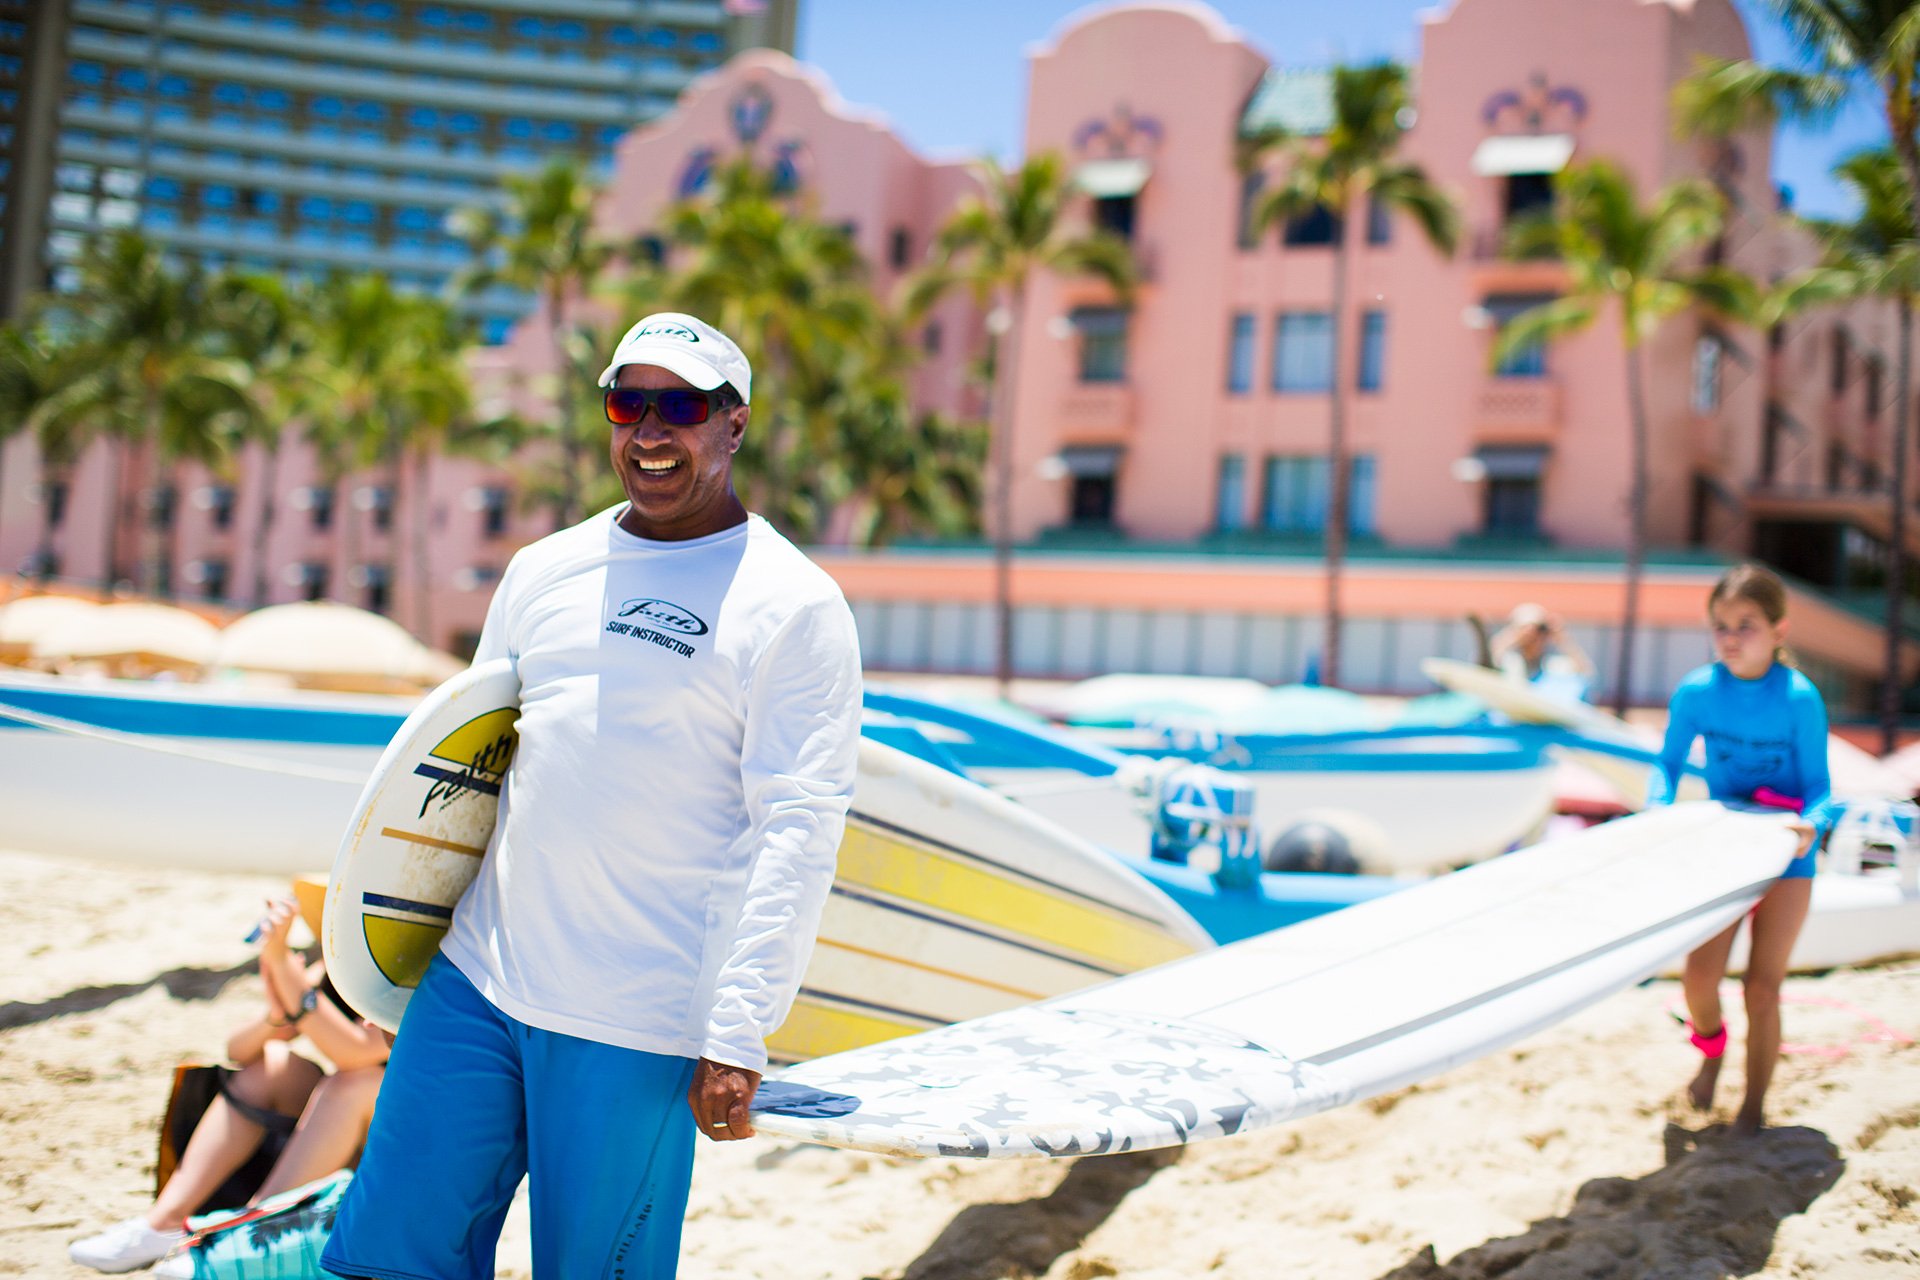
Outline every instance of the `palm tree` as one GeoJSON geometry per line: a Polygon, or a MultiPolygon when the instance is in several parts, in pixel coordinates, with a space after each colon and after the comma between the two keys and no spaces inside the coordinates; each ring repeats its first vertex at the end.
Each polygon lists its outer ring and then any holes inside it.
{"type": "Polygon", "coordinates": [[[1084,234],[1069,230],[1067,212],[1073,193],[1059,156],[1045,152],[1008,173],[990,159],[982,160],[983,195],[966,200],[954,211],[935,238],[928,267],[909,288],[908,314],[919,314],[953,285],[964,285],[988,315],[989,424],[996,611],[996,677],[1001,698],[1009,696],[1012,672],[1011,559],[1012,553],[1012,399],[1016,384],[1016,355],[1023,330],[1026,286],[1035,270],[1097,279],[1109,285],[1123,304],[1129,302],[1138,276],[1129,244],[1108,232],[1084,234]]]}
{"type": "Polygon", "coordinates": [[[1554,207],[1544,216],[1520,221],[1509,231],[1508,252],[1523,257],[1555,253],[1566,267],[1570,285],[1561,298],[1519,314],[1497,335],[1492,356],[1494,364],[1535,345],[1588,328],[1608,309],[1616,312],[1624,355],[1630,426],[1629,538],[1626,556],[1623,611],[1614,698],[1615,711],[1623,714],[1630,696],[1633,651],[1646,540],[1650,430],[1639,350],[1668,317],[1698,307],[1735,318],[1752,317],[1758,308],[1750,281],[1721,267],[1695,269],[1688,265],[1695,249],[1719,235],[1725,216],[1723,200],[1710,184],[1692,179],[1665,188],[1648,208],[1640,205],[1631,179],[1609,162],[1597,161],[1561,173],[1556,183],[1554,207]]]}
{"type": "MultiPolygon", "coordinates": [[[[1872,101],[1885,121],[1907,209],[1920,208],[1920,4],[1915,0],[1766,0],[1766,6],[1796,45],[1798,68],[1771,67],[1748,60],[1708,60],[1675,90],[1676,127],[1721,136],[1782,118],[1822,124],[1852,97],[1872,101]]],[[[1894,749],[1900,712],[1899,654],[1902,640],[1903,573],[1889,574],[1886,626],[1887,677],[1882,681],[1879,710],[1885,751],[1894,749]]],[[[1896,480],[1890,508],[1896,538],[1905,529],[1905,486],[1896,480]]],[[[1903,568],[1904,547],[1896,545],[1891,553],[1895,570],[1903,568]]],[[[1905,478],[1906,460],[1903,455],[1892,462],[1896,475],[1905,478]]]]}
{"type": "MultiPolygon", "coordinates": [[[[593,208],[598,192],[574,158],[560,157],[535,174],[506,176],[508,199],[505,209],[489,205],[460,209],[448,218],[450,229],[472,249],[476,264],[455,278],[456,289],[469,295],[500,286],[537,294],[554,349],[553,369],[565,369],[567,362],[564,313],[569,298],[584,294],[598,279],[614,255],[614,245],[595,236],[593,208]]],[[[580,487],[586,454],[575,435],[562,436],[563,488],[558,517],[561,528],[581,519],[580,487]]],[[[574,420],[572,384],[562,378],[557,389],[556,415],[563,424],[574,420]]]]}
{"type": "Polygon", "coordinates": [[[1920,297],[1920,226],[1916,223],[1914,199],[1894,150],[1886,147],[1853,153],[1832,170],[1853,191],[1862,211],[1852,223],[1807,220],[1804,224],[1823,242],[1823,264],[1783,281],[1776,307],[1781,314],[1858,298],[1887,298],[1895,304],[1898,326],[1895,409],[1892,438],[1892,486],[1886,592],[1885,663],[1879,694],[1883,755],[1897,748],[1901,694],[1900,655],[1907,558],[1906,551],[1907,505],[1905,501],[1912,404],[1912,352],[1915,304],[1920,297]]]}
{"type": "MultiPolygon", "coordinates": [[[[336,487],[352,473],[378,466],[384,471],[391,502],[405,492],[414,632],[430,639],[432,627],[426,547],[431,463],[436,455],[480,450],[495,443],[495,425],[476,416],[460,351],[470,335],[442,298],[396,292],[382,275],[331,278],[315,293],[315,330],[311,355],[302,362],[308,386],[298,403],[324,477],[336,487]]],[[[359,559],[359,521],[350,501],[343,511],[342,545],[350,573],[359,559]]]]}
{"type": "Polygon", "coordinates": [[[1748,60],[1708,59],[1675,89],[1676,128],[1722,137],[1782,117],[1816,123],[1826,120],[1851,96],[1871,98],[1883,114],[1910,198],[1920,205],[1920,28],[1920,4],[1912,0],[1762,0],[1797,47],[1801,69],[1771,67],[1748,60]]]}
{"type": "Polygon", "coordinates": [[[261,447],[261,490],[250,596],[254,609],[269,602],[269,567],[272,538],[278,515],[278,479],[282,448],[293,432],[299,408],[313,393],[311,290],[270,275],[233,272],[221,276],[212,283],[210,312],[214,346],[246,373],[234,414],[236,435],[261,447]]]}
{"type": "Polygon", "coordinates": [[[1242,166],[1255,167],[1269,154],[1280,154],[1285,164],[1278,186],[1262,198],[1253,213],[1252,232],[1256,237],[1278,223],[1323,211],[1332,221],[1333,246],[1331,367],[1333,387],[1330,403],[1328,458],[1329,501],[1325,538],[1327,599],[1321,673],[1324,684],[1339,685],[1342,617],[1340,586],[1349,525],[1349,455],[1345,431],[1351,387],[1345,369],[1349,274],[1355,239],[1349,232],[1357,216],[1373,210],[1408,214],[1433,246],[1450,257],[1458,241],[1459,217],[1455,206],[1418,165],[1396,156],[1410,116],[1409,82],[1405,68],[1389,63],[1335,67],[1332,84],[1332,121],[1322,138],[1292,136],[1275,126],[1244,142],[1242,166]]]}
{"type": "Polygon", "coordinates": [[[670,209],[663,223],[673,268],[663,276],[636,282],[641,291],[659,290],[653,301],[704,316],[754,354],[753,425],[735,461],[747,503],[796,537],[817,535],[836,488],[832,473],[846,455],[830,402],[880,339],[880,314],[869,285],[866,265],[846,229],[819,221],[804,198],[781,193],[771,178],[743,159],[720,167],[706,194],[670,209]]]}
{"type": "MultiPolygon", "coordinates": [[[[107,591],[119,580],[118,531],[123,502],[119,446],[133,443],[144,456],[163,463],[182,457],[217,458],[225,446],[218,415],[235,405],[241,370],[204,347],[205,289],[199,272],[170,269],[155,246],[133,232],[91,241],[79,260],[77,289],[46,300],[47,331],[58,355],[52,366],[64,372],[36,414],[40,433],[56,456],[77,456],[90,442],[105,441],[114,450],[103,510],[106,539],[102,586],[107,591]]],[[[161,562],[157,547],[147,563],[147,585],[156,585],[161,562]]]]}

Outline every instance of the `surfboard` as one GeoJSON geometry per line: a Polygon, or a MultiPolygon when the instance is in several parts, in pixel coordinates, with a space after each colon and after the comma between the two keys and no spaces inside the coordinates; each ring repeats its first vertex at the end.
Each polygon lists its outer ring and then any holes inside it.
{"type": "MultiPolygon", "coordinates": [[[[814,953],[789,1018],[767,1041],[772,1061],[790,1063],[910,1034],[1075,990],[1212,946],[1206,931],[1161,891],[1096,847],[963,778],[877,742],[862,739],[852,807],[814,953]]],[[[426,697],[383,752],[342,839],[329,884],[322,934],[330,974],[347,1001],[378,1024],[393,1030],[491,841],[500,787],[509,784],[519,686],[503,660],[472,668],[426,697]]]]}
{"type": "MultiPolygon", "coordinates": [[[[1627,806],[1638,810],[1646,805],[1653,772],[1642,756],[1659,751],[1659,742],[1639,732],[1620,719],[1592,705],[1550,697],[1530,685],[1492,669],[1454,659],[1430,657],[1421,661],[1422,672],[1445,689],[1471,696],[1515,722],[1569,729],[1584,741],[1561,744],[1562,750],[1612,786],[1627,806]]],[[[1681,779],[1679,800],[1706,799],[1705,780],[1691,775],[1681,779]]]]}
{"type": "Polygon", "coordinates": [[[1261,1128],[1402,1087],[1502,1047],[1648,975],[1738,918],[1776,878],[1795,847],[1782,817],[1735,812],[1698,802],[1628,818],[1475,866],[1370,902],[1070,995],[907,1039],[822,1059],[769,1076],[756,1098],[754,1124],[761,1134],[906,1156],[1074,1156],[1181,1144],[1261,1128]]]}

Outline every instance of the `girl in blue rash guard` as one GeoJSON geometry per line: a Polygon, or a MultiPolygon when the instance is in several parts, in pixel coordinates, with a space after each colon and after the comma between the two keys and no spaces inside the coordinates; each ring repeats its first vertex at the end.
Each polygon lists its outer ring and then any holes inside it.
{"type": "MultiPolygon", "coordinates": [[[[1725,574],[1709,596],[1708,612],[1716,661],[1687,675],[1674,693],[1652,802],[1671,802],[1695,737],[1704,738],[1708,792],[1715,799],[1749,801],[1799,811],[1797,855],[1753,911],[1749,961],[1743,983],[1748,1023],[1745,1096],[1734,1126],[1735,1134],[1752,1134],[1763,1125],[1763,1104],[1780,1046],[1779,996],[1790,952],[1808,912],[1818,836],[1831,825],[1826,716],[1819,692],[1802,673],[1785,664],[1786,590],[1778,578],[1757,566],[1742,565],[1725,574]]],[[[1739,925],[1738,921],[1688,956],[1682,976],[1692,1040],[1705,1058],[1688,1091],[1692,1104],[1703,1112],[1711,1107],[1727,1038],[1721,1015],[1719,987],[1739,925]]]]}

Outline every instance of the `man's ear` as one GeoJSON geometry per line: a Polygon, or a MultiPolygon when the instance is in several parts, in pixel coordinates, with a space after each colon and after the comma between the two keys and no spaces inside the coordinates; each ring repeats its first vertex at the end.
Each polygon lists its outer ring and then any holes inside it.
{"type": "Polygon", "coordinates": [[[751,411],[750,406],[742,404],[729,411],[729,436],[730,452],[737,452],[743,441],[744,433],[749,420],[751,411]]]}

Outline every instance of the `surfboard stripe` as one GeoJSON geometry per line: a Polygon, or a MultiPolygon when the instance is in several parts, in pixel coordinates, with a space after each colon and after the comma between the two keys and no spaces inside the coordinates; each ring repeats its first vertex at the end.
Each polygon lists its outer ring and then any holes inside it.
{"type": "Polygon", "coordinates": [[[381,835],[425,846],[476,857],[484,856],[485,848],[445,840],[415,832],[411,832],[392,827],[381,827],[381,835]]]}
{"type": "Polygon", "coordinates": [[[422,763],[414,767],[415,774],[496,797],[500,794],[500,783],[490,781],[469,770],[452,770],[422,763]]]}
{"type": "Polygon", "coordinates": [[[1028,990],[1001,983],[982,977],[872,950],[847,942],[830,939],[823,936],[817,940],[817,945],[836,949],[887,963],[900,965],[938,976],[997,990],[1023,1000],[1037,1000],[1045,998],[1045,993],[1028,990]]]}
{"type": "Polygon", "coordinates": [[[1352,1042],[1302,1059],[1306,1063],[1324,1066],[1498,1000],[1535,983],[1541,982],[1699,917],[1715,913],[1729,905],[1758,897],[1776,878],[1769,877],[1647,926],[1602,946],[1529,973],[1467,999],[1352,1042]]]}
{"type": "Polygon", "coordinates": [[[796,999],[805,998],[816,1002],[826,1001],[837,1007],[848,1007],[894,1021],[916,1023],[918,1029],[926,1029],[950,1024],[944,1018],[884,1004],[837,992],[804,985],[797,994],[796,999]]]}
{"type": "Polygon", "coordinates": [[[896,855],[905,842],[849,825],[839,852],[839,878],[859,887],[1020,934],[1096,959],[1117,973],[1191,954],[1191,948],[1163,931],[1106,909],[1070,899],[931,849],[921,850],[922,857],[908,861],[896,855]]]}
{"type": "Polygon", "coordinates": [[[988,866],[1031,883],[1044,886],[1054,893],[1068,895],[1107,911],[1125,915],[1155,925],[1161,923],[1157,917],[1098,897],[1087,892],[1034,874],[1026,869],[986,857],[978,852],[947,843],[922,831],[903,827],[859,810],[852,810],[848,814],[849,827],[858,822],[886,831],[913,844],[935,849],[959,859],[988,866]]]}
{"type": "Polygon", "coordinates": [[[809,1059],[902,1037],[927,1029],[925,1023],[878,1016],[846,1008],[832,1007],[802,996],[797,999],[787,1019],[766,1042],[770,1057],[792,1060],[809,1059]]]}
{"type": "Polygon", "coordinates": [[[1056,960],[1080,966],[1100,975],[1114,977],[1131,970],[1114,969],[1090,962],[1084,958],[964,923],[936,910],[917,909],[870,894],[857,891],[836,881],[831,893],[857,901],[951,928],[1056,960]]]}
{"type": "Polygon", "coordinates": [[[395,987],[410,990],[417,986],[447,930],[448,925],[367,914],[361,916],[362,934],[369,956],[382,976],[395,987]]]}
{"type": "Polygon", "coordinates": [[[363,905],[413,913],[450,921],[453,910],[451,906],[445,906],[371,892],[362,892],[363,905]]]}

